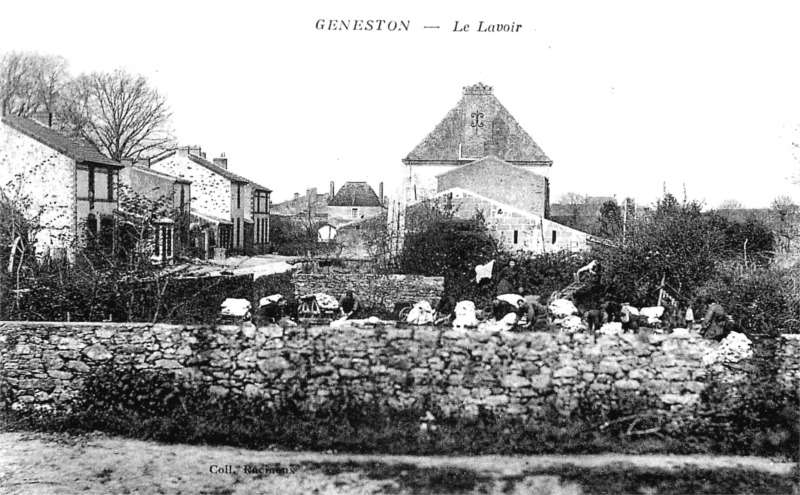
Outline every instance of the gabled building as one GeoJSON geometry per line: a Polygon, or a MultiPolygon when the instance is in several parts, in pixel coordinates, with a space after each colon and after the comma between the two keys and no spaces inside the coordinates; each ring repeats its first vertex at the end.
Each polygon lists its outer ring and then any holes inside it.
{"type": "MultiPolygon", "coordinates": [[[[472,219],[478,212],[483,216],[488,230],[504,249],[511,251],[522,251],[540,254],[563,251],[574,252],[585,250],[592,243],[599,243],[603,241],[586,233],[560,224],[506,202],[488,197],[470,190],[455,187],[440,192],[427,200],[436,201],[441,206],[452,208],[455,218],[472,219]]],[[[413,217],[424,200],[421,200],[408,206],[407,216],[413,217]]]]}
{"type": "Polygon", "coordinates": [[[541,217],[548,217],[548,186],[547,179],[543,176],[535,173],[529,168],[515,166],[493,155],[490,155],[462,166],[456,167],[437,176],[437,193],[456,188],[461,188],[541,217]]]}
{"type": "Polygon", "coordinates": [[[549,178],[552,161],[493,94],[493,88],[484,84],[463,87],[462,98],[436,127],[402,160],[404,177],[398,201],[393,204],[388,216],[389,225],[399,246],[402,242],[408,215],[414,215],[419,203],[431,198],[449,202],[455,209],[459,217],[470,217],[479,212],[483,214],[491,232],[506,249],[542,253],[557,251],[574,251],[586,249],[593,240],[592,236],[549,220],[549,178]]]}
{"type": "Polygon", "coordinates": [[[271,214],[274,220],[280,221],[282,228],[288,228],[292,225],[296,228],[305,228],[312,226],[317,229],[319,242],[327,242],[336,239],[339,227],[356,221],[379,216],[386,211],[385,202],[383,194],[383,183],[380,183],[378,193],[366,182],[346,182],[336,193],[334,181],[330,181],[329,193],[318,193],[316,188],[308,188],[306,195],[295,194],[293,199],[273,204],[271,208],[271,214]]]}
{"type": "Polygon", "coordinates": [[[162,262],[170,261],[178,253],[190,254],[187,249],[194,247],[190,241],[191,183],[188,179],[176,177],[150,168],[150,161],[146,159],[136,161],[123,159],[124,168],[120,169],[120,206],[123,211],[129,209],[125,198],[136,196],[141,197],[152,204],[163,208],[165,215],[156,226],[156,233],[154,241],[154,257],[162,262]]]}
{"type": "Polygon", "coordinates": [[[328,205],[328,222],[335,226],[356,220],[370,218],[380,215],[384,211],[383,190],[383,183],[380,184],[378,195],[367,182],[346,182],[330,201],[328,205]]]}
{"type": "Polygon", "coordinates": [[[151,169],[192,181],[192,224],[197,235],[197,241],[207,253],[213,248],[224,248],[228,253],[257,254],[267,252],[269,240],[270,189],[243,177],[228,170],[228,159],[224,156],[208,161],[199,146],[185,146],[151,160],[151,169]]]}
{"type": "Polygon", "coordinates": [[[545,179],[545,190],[538,194],[548,195],[547,179],[553,162],[493,94],[493,88],[482,83],[464,87],[461,100],[451,109],[440,123],[402,160],[404,167],[404,197],[400,201],[411,202],[437,194],[437,176],[489,156],[494,156],[509,164],[529,171],[545,179]]]}
{"type": "Polygon", "coordinates": [[[96,238],[101,244],[110,247],[114,237],[114,214],[118,207],[117,186],[122,165],[106,157],[86,141],[67,137],[50,128],[29,119],[13,116],[4,116],[0,128],[0,183],[5,184],[16,180],[21,186],[21,192],[30,202],[27,213],[41,211],[41,229],[37,236],[37,250],[40,255],[74,258],[78,247],[87,236],[96,238]]]}

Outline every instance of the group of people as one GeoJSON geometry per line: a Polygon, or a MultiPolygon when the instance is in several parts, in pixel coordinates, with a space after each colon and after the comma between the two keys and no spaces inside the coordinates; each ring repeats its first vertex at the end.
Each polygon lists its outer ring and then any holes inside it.
{"type": "MultiPolygon", "coordinates": [[[[698,328],[702,336],[707,339],[721,341],[732,331],[742,331],[731,316],[727,314],[722,305],[713,297],[707,297],[702,301],[705,307],[704,317],[696,322],[694,309],[690,303],[682,314],[678,307],[670,305],[665,305],[655,324],[669,330],[680,327],[690,329],[698,328]]],[[[583,312],[588,330],[591,334],[607,323],[620,322],[623,331],[635,331],[642,326],[652,326],[655,316],[648,314],[643,314],[646,308],[641,311],[626,302],[619,304],[612,300],[604,300],[599,308],[583,312]]]]}

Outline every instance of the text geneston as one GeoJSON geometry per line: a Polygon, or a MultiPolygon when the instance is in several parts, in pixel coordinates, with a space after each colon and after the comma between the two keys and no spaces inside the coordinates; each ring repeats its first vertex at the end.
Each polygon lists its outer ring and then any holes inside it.
{"type": "Polygon", "coordinates": [[[410,20],[374,20],[352,19],[345,20],[327,19],[319,19],[316,23],[316,30],[341,31],[408,31],[410,27],[410,20]]]}

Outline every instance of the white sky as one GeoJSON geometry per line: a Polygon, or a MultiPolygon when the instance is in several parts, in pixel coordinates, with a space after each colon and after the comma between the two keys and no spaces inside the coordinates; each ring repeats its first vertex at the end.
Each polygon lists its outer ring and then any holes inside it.
{"type": "Polygon", "coordinates": [[[462,87],[484,81],[552,160],[551,200],[566,192],[634,198],[650,203],[666,188],[677,196],[703,200],[711,207],[733,197],[750,207],[766,207],[775,196],[788,194],[800,202],[800,188],[789,181],[798,165],[790,143],[800,140],[799,2],[670,1],[666,2],[577,1],[537,3],[500,1],[394,2],[316,1],[300,2],[24,1],[1,6],[0,50],[31,50],[62,55],[70,61],[73,73],[122,67],[145,76],[170,100],[175,131],[181,144],[200,144],[210,159],[225,151],[231,170],[272,188],[275,202],[312,187],[327,191],[329,181],[366,180],[375,188],[383,180],[388,194],[401,169],[401,161],[460,100],[462,87]],[[388,19],[412,21],[410,32],[316,31],[317,19],[388,19]],[[474,33],[480,21],[523,24],[519,33],[474,33]],[[472,33],[453,33],[454,21],[472,24],[472,33]],[[441,25],[440,30],[425,30],[423,25],[441,25]]]}

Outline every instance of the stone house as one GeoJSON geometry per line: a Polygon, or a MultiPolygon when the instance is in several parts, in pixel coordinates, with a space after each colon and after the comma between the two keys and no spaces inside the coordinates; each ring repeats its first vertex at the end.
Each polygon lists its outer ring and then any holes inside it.
{"type": "Polygon", "coordinates": [[[104,156],[89,143],[81,139],[68,138],[56,131],[29,119],[13,116],[4,116],[0,128],[0,183],[18,182],[21,194],[30,200],[28,215],[41,211],[41,228],[36,237],[38,254],[58,258],[66,256],[71,260],[75,259],[76,250],[88,236],[95,236],[102,245],[110,248],[114,238],[115,212],[119,206],[117,186],[122,165],[104,156]]]}
{"type": "Polygon", "coordinates": [[[463,88],[461,99],[435,128],[403,160],[404,179],[397,202],[392,204],[388,217],[390,228],[398,233],[399,245],[405,228],[407,215],[413,215],[417,204],[427,199],[445,199],[453,205],[459,217],[471,217],[478,211],[483,212],[490,230],[505,248],[540,253],[555,251],[576,251],[586,249],[594,237],[550,220],[549,173],[553,162],[519,124],[494,95],[492,87],[479,83],[463,88]]]}
{"type": "Polygon", "coordinates": [[[380,215],[386,211],[383,198],[383,182],[379,186],[379,194],[375,193],[374,189],[365,182],[347,182],[335,193],[335,183],[331,180],[329,193],[318,193],[316,188],[307,189],[306,195],[302,196],[296,193],[293,199],[273,204],[271,208],[271,214],[275,220],[279,219],[284,223],[294,221],[298,228],[313,225],[318,231],[319,241],[326,242],[336,239],[341,227],[357,220],[372,218],[380,215]]]}
{"type": "MultiPolygon", "coordinates": [[[[158,223],[154,243],[154,256],[163,261],[167,261],[173,258],[176,253],[181,253],[191,247],[190,240],[191,181],[164,173],[150,168],[149,160],[145,159],[135,162],[129,159],[123,159],[121,163],[125,166],[119,172],[120,187],[129,189],[133,193],[154,203],[162,202],[167,211],[167,216],[158,223]]],[[[125,199],[127,195],[124,188],[121,192],[122,209],[126,209],[125,199]]]]}
{"type": "Polygon", "coordinates": [[[497,239],[503,248],[509,251],[522,251],[540,254],[563,251],[575,252],[586,250],[590,244],[601,240],[584,232],[559,224],[527,210],[459,187],[455,187],[438,193],[432,197],[409,205],[407,215],[412,217],[424,200],[437,201],[440,206],[445,204],[453,209],[455,218],[470,219],[480,212],[484,217],[490,234],[497,239]]]}
{"type": "Polygon", "coordinates": [[[209,162],[204,152],[198,146],[184,146],[155,158],[150,163],[151,169],[191,181],[192,185],[192,236],[191,240],[207,254],[214,248],[223,248],[227,253],[258,254],[267,252],[269,244],[270,189],[228,170],[228,160],[224,155],[209,162]]]}
{"type": "Polygon", "coordinates": [[[451,109],[440,123],[402,160],[404,168],[404,181],[400,201],[408,203],[433,196],[438,192],[438,176],[462,166],[492,155],[509,164],[536,174],[544,179],[544,190],[532,190],[530,194],[549,196],[548,176],[553,162],[519,124],[494,95],[492,87],[479,83],[472,86],[464,87],[461,100],[451,109]]]}
{"type": "Polygon", "coordinates": [[[437,194],[441,192],[456,188],[461,188],[541,217],[548,218],[548,186],[546,178],[533,172],[528,168],[517,167],[493,155],[490,155],[465,165],[454,168],[437,176],[437,194]]]}
{"type": "Polygon", "coordinates": [[[355,220],[371,218],[379,215],[384,212],[383,183],[380,184],[379,195],[365,182],[346,182],[331,200],[328,205],[328,222],[333,225],[338,226],[355,220]]]}

